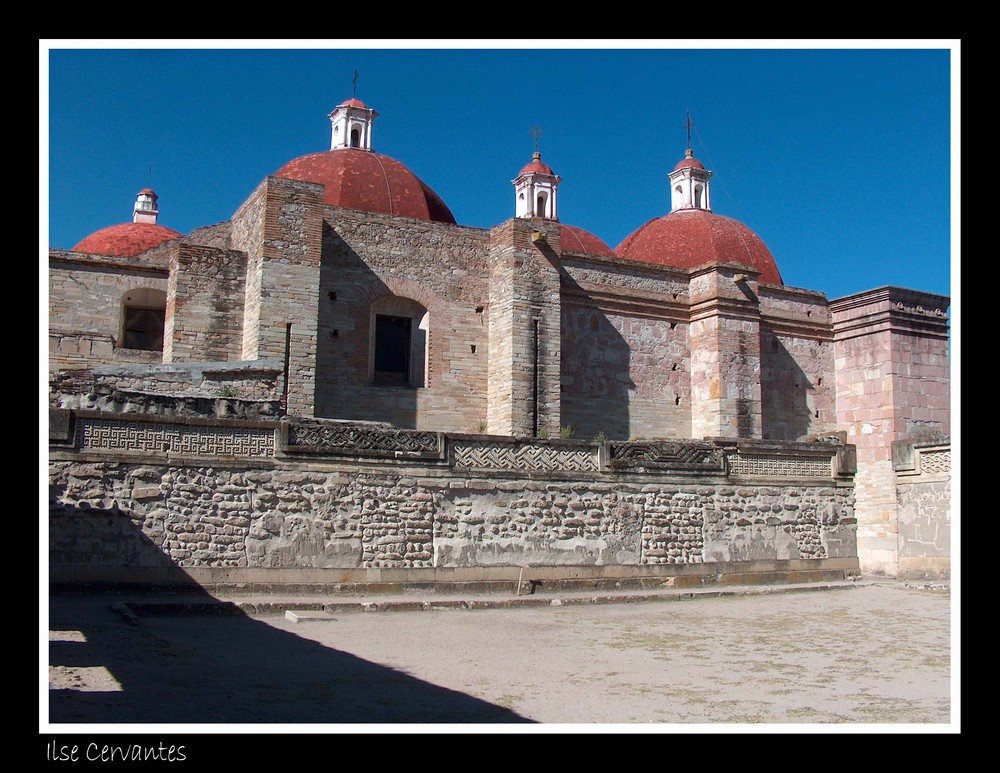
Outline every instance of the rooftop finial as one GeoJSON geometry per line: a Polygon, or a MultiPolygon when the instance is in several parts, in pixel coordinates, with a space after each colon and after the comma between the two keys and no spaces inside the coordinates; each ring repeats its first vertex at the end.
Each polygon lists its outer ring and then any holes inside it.
{"type": "Polygon", "coordinates": [[[158,216],[157,197],[156,193],[150,188],[146,188],[137,193],[133,214],[133,222],[155,224],[158,216]]]}
{"type": "Polygon", "coordinates": [[[356,100],[357,84],[359,76],[359,73],[357,69],[355,69],[352,81],[353,83],[353,98],[355,98],[356,100]]]}
{"type": "Polygon", "coordinates": [[[686,118],[687,146],[687,157],[693,157],[693,152],[691,148],[691,130],[694,125],[693,121],[691,120],[689,111],[688,110],[686,118]]]}
{"type": "Polygon", "coordinates": [[[534,136],[534,144],[535,146],[534,151],[535,155],[540,155],[539,150],[539,137],[543,135],[543,131],[536,125],[529,131],[529,135],[534,136]]]}

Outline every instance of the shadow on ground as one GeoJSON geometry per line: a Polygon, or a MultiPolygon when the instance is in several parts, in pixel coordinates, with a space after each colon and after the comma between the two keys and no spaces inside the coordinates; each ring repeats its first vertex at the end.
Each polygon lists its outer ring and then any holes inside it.
{"type": "Polygon", "coordinates": [[[415,678],[398,670],[374,663],[276,629],[238,612],[222,615],[197,614],[141,616],[133,624],[113,609],[113,599],[59,595],[50,599],[50,628],[56,638],[76,638],[81,640],[49,642],[49,663],[66,674],[82,674],[81,689],[49,689],[49,720],[53,723],[323,723],[508,723],[529,721],[502,707],[415,678]]]}
{"type": "MultiPolygon", "coordinates": [[[[152,603],[125,607],[121,594],[65,592],[49,593],[50,723],[161,723],[166,724],[235,723],[530,723],[506,708],[417,679],[404,672],[333,649],[250,618],[234,606],[216,607],[217,614],[176,613],[178,604],[161,605],[159,614],[152,603]],[[130,610],[139,612],[134,617],[121,612],[130,610]]],[[[164,554],[137,530],[129,528],[128,515],[104,512],[99,517],[112,519],[131,536],[132,562],[163,567],[164,554]]],[[[201,607],[214,600],[175,566],[178,580],[189,584],[182,597],[201,607]]]]}

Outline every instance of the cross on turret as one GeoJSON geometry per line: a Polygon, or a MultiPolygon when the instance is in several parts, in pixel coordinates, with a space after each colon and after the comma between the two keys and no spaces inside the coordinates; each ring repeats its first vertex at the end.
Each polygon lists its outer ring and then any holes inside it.
{"type": "Polygon", "coordinates": [[[537,154],[539,151],[539,138],[545,133],[538,126],[534,126],[529,132],[529,136],[530,135],[534,137],[534,150],[537,154]]]}
{"type": "Polygon", "coordinates": [[[685,123],[687,146],[684,159],[668,175],[671,187],[671,212],[692,209],[711,211],[709,192],[709,181],[713,173],[706,170],[702,163],[694,158],[691,146],[691,133],[695,124],[687,111],[685,123]]]}
{"type": "Polygon", "coordinates": [[[539,137],[544,133],[537,125],[527,132],[534,138],[535,148],[531,162],[522,168],[516,179],[512,181],[515,187],[516,199],[516,207],[515,212],[517,217],[534,217],[557,220],[556,192],[561,179],[545,164],[541,161],[541,155],[538,149],[539,137]]]}
{"type": "Polygon", "coordinates": [[[378,113],[358,100],[356,96],[359,72],[355,69],[353,79],[353,97],[337,106],[329,115],[331,123],[331,149],[349,148],[372,151],[372,124],[378,113]]]}

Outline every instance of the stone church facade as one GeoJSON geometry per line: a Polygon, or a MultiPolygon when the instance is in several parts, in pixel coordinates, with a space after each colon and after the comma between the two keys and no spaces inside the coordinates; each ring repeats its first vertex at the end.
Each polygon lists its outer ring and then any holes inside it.
{"type": "Polygon", "coordinates": [[[158,225],[156,193],[140,191],[131,223],[99,230],[72,249],[49,252],[52,515],[64,526],[53,553],[71,578],[99,566],[78,549],[89,511],[116,512],[177,565],[218,575],[219,567],[285,570],[435,569],[543,565],[689,566],[714,562],[826,560],[836,571],[940,576],[948,574],[949,428],[948,297],[888,286],[830,301],[822,292],[785,286],[770,250],[748,227],[710,209],[711,174],[689,151],[670,174],[671,212],[644,225],[613,250],[596,236],[558,220],[558,176],[536,154],[514,180],[515,216],[488,230],[458,225],[445,203],[402,164],[371,149],[374,110],[352,98],[331,112],[331,150],[293,160],[261,182],[229,220],[182,235],[158,225]],[[180,479],[225,503],[234,486],[233,524],[218,509],[168,504],[180,479]],[[308,538],[294,537],[281,502],[304,496],[308,538]],[[184,511],[195,532],[234,540],[194,539],[191,551],[169,527],[184,511]],[[180,453],[175,443],[185,433],[212,437],[203,453],[180,453]],[[279,470],[330,495],[290,494],[279,470]],[[271,510],[245,500],[255,470],[271,510]],[[398,517],[376,527],[379,499],[398,517]],[[383,481],[373,489],[357,476],[383,481]]]}

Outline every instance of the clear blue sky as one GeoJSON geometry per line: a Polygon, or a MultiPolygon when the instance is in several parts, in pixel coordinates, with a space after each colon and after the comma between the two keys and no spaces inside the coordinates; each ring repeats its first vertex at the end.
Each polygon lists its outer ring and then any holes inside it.
{"type": "Polygon", "coordinates": [[[460,224],[487,228],[514,216],[513,179],[534,151],[531,127],[540,126],[542,158],[561,176],[559,219],[593,232],[614,248],[633,230],[670,210],[666,175],[685,154],[685,114],[691,111],[694,153],[712,172],[712,210],[745,222],[768,244],[788,285],[823,291],[831,298],[890,284],[949,295],[958,291],[950,270],[957,251],[957,219],[958,41],[818,41],[819,49],[803,42],[774,41],[770,49],[755,41],[665,41],[568,44],[516,41],[499,50],[495,41],[431,42],[251,41],[243,48],[206,48],[212,41],[125,41],[40,41],[41,247],[69,248],[100,227],[129,221],[136,191],[149,185],[160,197],[160,223],[181,232],[228,219],[262,179],[296,156],[329,149],[329,111],[352,94],[352,75],[359,70],[357,96],[380,113],[374,124],[374,150],[402,161],[443,198],[460,224]]]}

